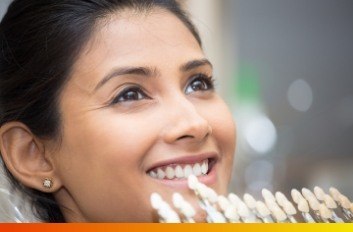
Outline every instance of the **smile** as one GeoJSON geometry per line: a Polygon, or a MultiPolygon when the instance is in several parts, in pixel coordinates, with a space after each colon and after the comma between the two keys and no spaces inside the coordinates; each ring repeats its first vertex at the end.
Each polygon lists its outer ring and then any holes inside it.
{"type": "Polygon", "coordinates": [[[208,174],[212,168],[215,162],[215,160],[211,158],[207,158],[198,162],[190,163],[179,164],[175,163],[154,168],[147,172],[148,175],[153,178],[163,180],[161,179],[171,180],[186,179],[189,175],[194,175],[198,177],[200,176],[204,176],[208,174]]]}

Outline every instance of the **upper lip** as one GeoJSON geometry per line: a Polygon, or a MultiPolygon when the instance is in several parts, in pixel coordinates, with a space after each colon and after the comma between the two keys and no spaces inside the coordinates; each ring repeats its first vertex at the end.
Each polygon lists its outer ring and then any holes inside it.
{"type": "Polygon", "coordinates": [[[219,157],[218,153],[214,152],[206,152],[208,153],[204,153],[192,155],[179,156],[171,159],[159,161],[150,166],[147,170],[147,172],[148,172],[158,167],[161,167],[169,165],[178,164],[191,164],[200,162],[206,159],[212,159],[217,160],[219,157]]]}

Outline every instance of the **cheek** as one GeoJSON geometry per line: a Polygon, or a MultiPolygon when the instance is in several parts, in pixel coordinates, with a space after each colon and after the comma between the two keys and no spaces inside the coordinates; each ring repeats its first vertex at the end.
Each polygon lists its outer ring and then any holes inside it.
{"type": "MultiPolygon", "coordinates": [[[[138,120],[132,116],[127,117],[117,116],[114,114],[105,113],[104,116],[95,115],[94,120],[83,120],[67,122],[64,128],[68,128],[64,133],[63,148],[60,155],[61,156],[60,163],[61,168],[60,172],[65,186],[83,211],[87,215],[93,220],[103,220],[110,218],[114,215],[118,218],[123,218],[129,214],[121,215],[129,207],[141,207],[147,204],[141,193],[143,188],[141,174],[144,175],[144,170],[140,167],[146,153],[153,143],[155,131],[151,125],[154,123],[148,123],[144,120],[138,120]],[[131,202],[130,198],[134,198],[135,202],[131,202]],[[101,218],[97,218],[96,215],[101,215],[101,218]],[[84,197],[81,193],[85,192],[84,197]]],[[[143,220],[144,215],[137,217],[143,220]]]]}
{"type": "Polygon", "coordinates": [[[236,129],[234,120],[227,105],[219,97],[216,102],[212,106],[212,110],[211,108],[205,109],[203,113],[206,115],[208,121],[212,127],[213,131],[212,132],[214,137],[217,141],[218,145],[220,146],[219,149],[225,153],[233,155],[235,150],[236,133],[236,129]]]}
{"type": "Polygon", "coordinates": [[[110,165],[113,160],[117,162],[115,165],[123,163],[127,165],[133,162],[139,162],[151,144],[153,139],[154,129],[151,125],[154,125],[152,123],[148,123],[144,120],[138,119],[131,116],[127,117],[117,116],[114,114],[102,114],[102,116],[96,115],[94,117],[78,122],[73,123],[67,126],[70,130],[66,132],[66,141],[72,151],[79,157],[84,156],[85,162],[105,162],[110,165]]]}
{"type": "Polygon", "coordinates": [[[227,106],[223,101],[224,100],[219,99],[212,109],[209,109],[204,112],[213,130],[212,131],[213,138],[216,140],[216,144],[222,155],[221,164],[222,171],[221,172],[220,182],[227,182],[223,184],[227,185],[230,179],[233,163],[233,158],[235,153],[236,141],[236,128],[234,120],[227,106]]]}

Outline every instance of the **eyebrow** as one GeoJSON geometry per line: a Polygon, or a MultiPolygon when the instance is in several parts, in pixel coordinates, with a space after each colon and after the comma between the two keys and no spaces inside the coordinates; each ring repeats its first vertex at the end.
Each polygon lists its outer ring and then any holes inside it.
{"type": "Polygon", "coordinates": [[[213,67],[211,63],[208,59],[201,59],[197,60],[193,60],[186,63],[180,67],[180,71],[185,72],[189,71],[193,69],[198,68],[198,67],[207,65],[211,67],[211,68],[213,67]]]}
{"type": "MultiPolygon", "coordinates": [[[[123,67],[119,68],[115,68],[110,72],[98,83],[94,89],[94,92],[105,84],[110,80],[115,77],[126,75],[134,75],[146,77],[150,77],[159,76],[160,72],[155,68],[147,67],[123,67]]],[[[212,69],[212,65],[209,60],[205,59],[196,59],[198,60],[193,60],[186,63],[180,66],[179,70],[183,72],[187,72],[194,69],[198,68],[198,67],[207,65],[211,67],[212,69]]]]}

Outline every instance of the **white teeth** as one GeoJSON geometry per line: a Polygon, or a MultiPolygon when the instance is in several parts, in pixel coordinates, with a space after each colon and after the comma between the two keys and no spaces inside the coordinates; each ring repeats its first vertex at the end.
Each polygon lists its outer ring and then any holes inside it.
{"type": "Polygon", "coordinates": [[[200,164],[196,163],[193,167],[193,169],[194,175],[198,176],[201,175],[201,168],[200,164]]]}
{"type": "Polygon", "coordinates": [[[177,179],[187,178],[191,175],[199,176],[203,175],[207,175],[207,173],[209,170],[208,159],[207,159],[203,161],[202,162],[193,164],[193,165],[189,164],[185,165],[184,169],[181,165],[176,165],[174,168],[171,164],[171,166],[167,166],[165,169],[161,168],[157,168],[157,170],[149,171],[147,174],[153,178],[162,179],[166,179],[164,178],[171,180],[176,178],[177,179]]]}
{"type": "Polygon", "coordinates": [[[175,172],[175,176],[178,178],[183,178],[184,177],[184,173],[182,168],[180,168],[182,167],[178,165],[177,167],[176,165],[175,172]]]}
{"type": "Polygon", "coordinates": [[[174,172],[173,168],[169,167],[167,167],[166,170],[166,177],[169,179],[173,179],[174,177],[174,172]]]}
{"type": "Polygon", "coordinates": [[[204,161],[201,166],[201,173],[205,175],[206,173],[207,175],[208,167],[208,162],[206,161],[204,161]]]}
{"type": "Polygon", "coordinates": [[[165,176],[165,174],[163,170],[159,168],[157,170],[157,178],[159,179],[163,179],[165,176]]]}
{"type": "Polygon", "coordinates": [[[152,171],[150,171],[149,174],[152,178],[157,178],[157,176],[156,172],[152,171]]]}
{"type": "Polygon", "coordinates": [[[184,168],[184,177],[186,178],[190,176],[192,174],[193,174],[192,166],[190,165],[186,165],[184,168]]]}

